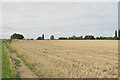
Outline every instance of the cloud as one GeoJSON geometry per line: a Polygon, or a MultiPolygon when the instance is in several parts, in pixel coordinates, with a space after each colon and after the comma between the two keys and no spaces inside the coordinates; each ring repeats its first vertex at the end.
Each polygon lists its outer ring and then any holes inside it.
{"type": "Polygon", "coordinates": [[[46,2],[31,3],[24,2],[22,3],[3,3],[3,24],[4,38],[8,38],[12,33],[17,32],[22,33],[27,37],[25,38],[31,37],[35,38],[39,36],[44,33],[46,38],[50,38],[48,37],[52,34],[56,36],[57,39],[60,36],[64,36],[81,35],[92,34],[96,36],[102,36],[100,35],[109,36],[113,36],[114,34],[114,30],[117,29],[118,25],[117,27],[117,3],[88,3],[90,2],[82,3],[73,3],[68,2],[66,3],[62,2],[60,3],[54,2],[50,2],[44,3],[46,2]],[[8,33],[9,31],[9,35],[8,33]]]}
{"type": "Polygon", "coordinates": [[[38,16],[26,16],[29,18],[36,18],[40,16],[38,16]]]}
{"type": "Polygon", "coordinates": [[[2,37],[2,3],[0,3],[0,40],[2,37]]]}

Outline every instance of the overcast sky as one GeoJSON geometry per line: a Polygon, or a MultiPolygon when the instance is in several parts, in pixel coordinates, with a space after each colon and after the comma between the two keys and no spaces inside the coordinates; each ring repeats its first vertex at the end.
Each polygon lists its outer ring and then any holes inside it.
{"type": "Polygon", "coordinates": [[[97,36],[114,36],[114,31],[118,29],[118,7],[117,2],[110,2],[112,3],[105,2],[101,3],[97,2],[65,2],[37,2],[18,2],[20,3],[13,2],[9,3],[11,2],[7,3],[3,3],[2,8],[3,12],[2,19],[3,25],[2,23],[3,38],[8,38],[14,33],[20,33],[24,35],[26,39],[27,38],[33,38],[35,39],[43,34],[45,34],[45,38],[49,38],[51,34],[52,35],[54,35],[56,39],[57,38],[61,36],[65,36],[66,37],[75,35],[78,36],[92,35],[97,36]]]}

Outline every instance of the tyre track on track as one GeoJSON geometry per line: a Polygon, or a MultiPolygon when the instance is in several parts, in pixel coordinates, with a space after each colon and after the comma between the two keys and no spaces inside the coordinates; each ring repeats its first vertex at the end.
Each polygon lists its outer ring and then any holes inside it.
{"type": "Polygon", "coordinates": [[[10,53],[11,56],[13,60],[14,65],[15,63],[14,59],[16,59],[20,61],[20,65],[22,66],[19,67],[15,65],[18,72],[19,79],[20,78],[39,78],[35,75],[34,75],[32,71],[26,66],[25,65],[23,61],[18,57],[17,56],[15,53],[10,53]]]}

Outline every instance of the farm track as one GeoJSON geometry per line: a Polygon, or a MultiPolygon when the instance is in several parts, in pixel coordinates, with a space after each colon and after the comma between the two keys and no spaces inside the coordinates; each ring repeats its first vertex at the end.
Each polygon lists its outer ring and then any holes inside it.
{"type": "MultiPolygon", "coordinates": [[[[31,70],[26,66],[25,65],[23,61],[19,58],[17,56],[15,53],[12,53],[11,56],[13,59],[16,59],[20,61],[21,63],[20,62],[20,67],[18,67],[16,66],[18,73],[19,78],[37,78],[37,76],[35,76],[31,70]]],[[[14,61],[14,63],[15,63],[15,62],[14,61]]]]}
{"type": "Polygon", "coordinates": [[[11,46],[18,51],[18,53],[22,58],[26,60],[27,64],[31,64],[34,65],[33,70],[36,75],[43,78],[87,78],[114,78],[118,76],[118,60],[117,45],[117,41],[68,41],[47,41],[49,40],[43,41],[36,41],[26,40],[28,41],[23,40],[19,40],[19,41],[12,42],[11,46]]]}
{"type": "Polygon", "coordinates": [[[17,53],[12,53],[11,54],[10,49],[8,49],[10,55],[12,59],[13,63],[14,64],[16,68],[18,73],[18,77],[21,78],[37,78],[37,77],[26,65],[25,67],[25,62],[24,64],[23,60],[20,59],[16,54],[17,53]],[[20,62],[20,66],[17,66],[15,60],[19,60],[20,62]]]}

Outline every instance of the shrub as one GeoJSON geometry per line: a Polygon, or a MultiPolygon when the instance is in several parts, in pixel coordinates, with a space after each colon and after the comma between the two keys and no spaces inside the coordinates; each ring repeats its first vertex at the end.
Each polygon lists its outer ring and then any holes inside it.
{"type": "Polygon", "coordinates": [[[21,34],[14,33],[10,38],[13,39],[23,39],[25,37],[21,34]]]}

